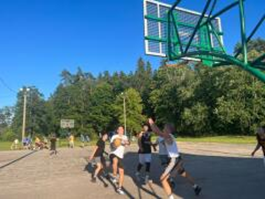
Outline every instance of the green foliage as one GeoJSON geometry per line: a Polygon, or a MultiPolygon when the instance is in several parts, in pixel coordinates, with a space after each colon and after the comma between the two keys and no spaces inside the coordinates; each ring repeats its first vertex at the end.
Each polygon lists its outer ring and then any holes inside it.
{"type": "Polygon", "coordinates": [[[132,135],[137,132],[141,131],[141,127],[144,122],[148,119],[144,116],[142,114],[143,109],[142,100],[139,93],[135,89],[131,88],[116,97],[115,103],[113,107],[115,115],[118,121],[119,125],[124,125],[124,101],[125,99],[126,110],[127,130],[130,135],[132,135]]]}
{"type": "MultiPolygon", "coordinates": [[[[107,70],[96,77],[78,67],[75,74],[63,69],[61,76],[61,82],[49,99],[45,100],[37,88],[32,87],[28,95],[26,130],[27,134],[49,135],[52,131],[65,138],[70,131],[76,136],[87,133],[92,139],[97,137],[103,131],[113,131],[119,125],[124,125],[123,99],[125,95],[127,122],[127,131],[132,134],[141,130],[141,125],[146,121],[147,117],[154,117],[160,126],[168,122],[175,123],[178,135],[187,136],[220,135],[226,134],[241,135],[252,135],[256,128],[261,125],[265,125],[265,85],[246,72],[234,66],[214,68],[209,68],[199,64],[181,62],[175,67],[166,67],[165,60],[161,60],[161,67],[154,71],[150,63],[138,58],[136,70],[127,74],[121,71],[110,74],[107,70]],[[60,125],[60,119],[75,119],[75,128],[71,130],[61,130],[60,125]]],[[[19,92],[17,98],[17,102],[14,109],[5,108],[0,110],[0,134],[11,125],[13,132],[17,135],[21,135],[23,104],[23,93],[19,92]]],[[[257,39],[249,43],[249,57],[252,61],[265,52],[265,40],[257,39]]],[[[236,45],[235,52],[239,49],[240,45],[236,45]]]]}
{"type": "Polygon", "coordinates": [[[0,137],[0,140],[7,141],[12,141],[17,138],[19,137],[13,132],[11,128],[6,128],[3,132],[0,137]]]}
{"type": "MultiPolygon", "coordinates": [[[[48,114],[47,111],[46,107],[46,103],[43,96],[38,90],[38,89],[34,87],[30,87],[30,91],[25,95],[27,95],[26,118],[26,136],[30,135],[34,135],[35,133],[40,134],[48,134],[49,125],[49,121],[47,119],[48,114]]],[[[15,108],[15,112],[12,124],[12,128],[15,134],[20,135],[21,135],[22,128],[23,110],[24,97],[23,91],[18,92],[17,101],[15,108]]]]}
{"type": "Polygon", "coordinates": [[[0,110],[0,137],[1,135],[5,130],[11,126],[12,122],[13,112],[14,112],[13,107],[5,107],[1,109],[0,110]]]}

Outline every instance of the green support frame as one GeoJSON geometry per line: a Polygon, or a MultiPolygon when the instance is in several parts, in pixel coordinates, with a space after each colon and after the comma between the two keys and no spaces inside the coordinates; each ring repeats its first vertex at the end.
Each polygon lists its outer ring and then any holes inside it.
{"type": "MultiPolygon", "coordinates": [[[[232,65],[236,65],[250,73],[265,83],[265,72],[264,74],[265,66],[265,53],[263,54],[255,60],[251,62],[248,61],[248,53],[247,44],[258,30],[265,20],[265,16],[264,14],[251,33],[249,37],[246,37],[245,24],[245,19],[244,0],[239,0],[229,5],[215,14],[211,15],[216,5],[217,1],[218,0],[214,0],[210,12],[206,21],[203,21],[205,15],[211,4],[212,0],[207,0],[206,4],[200,18],[190,39],[187,45],[185,50],[182,54],[175,56],[168,56],[169,60],[172,61],[180,59],[186,57],[200,58],[203,63],[209,66],[218,67],[216,66],[232,65]],[[241,47],[238,51],[234,56],[227,54],[223,45],[221,45],[220,38],[220,33],[216,32],[213,27],[212,22],[215,18],[237,6],[239,7],[240,20],[241,36],[241,47]],[[212,32],[216,37],[221,47],[221,51],[211,48],[206,49],[208,50],[200,50],[192,52],[189,52],[189,49],[196,33],[203,28],[207,28],[208,32],[212,32]],[[237,58],[242,53],[242,59],[237,58]]],[[[173,11],[180,2],[180,0],[178,0],[172,7],[168,14],[170,20],[170,16],[172,16],[173,11]]],[[[174,30],[178,32],[177,28],[174,30]]]]}
{"type": "Polygon", "coordinates": [[[265,53],[253,61],[248,61],[248,53],[247,44],[253,37],[262,24],[264,24],[265,18],[265,13],[261,18],[248,37],[246,35],[245,26],[245,19],[244,0],[237,0],[224,8],[213,14],[218,0],[207,0],[207,1],[196,25],[180,22],[178,21],[178,17],[174,11],[181,2],[183,0],[177,0],[169,10],[167,14],[167,18],[156,18],[152,16],[145,16],[146,18],[163,23],[167,23],[167,38],[149,37],[144,38],[149,41],[154,41],[166,43],[167,49],[167,58],[169,61],[173,61],[188,57],[193,59],[202,61],[206,66],[215,67],[229,65],[235,65],[247,71],[265,83],[265,53]],[[213,22],[215,19],[235,7],[239,7],[239,12],[241,35],[241,46],[234,56],[227,54],[221,38],[223,34],[214,27],[213,22]],[[180,38],[180,34],[179,27],[180,25],[194,29],[188,41],[183,42],[180,38]],[[212,46],[210,41],[213,34],[220,47],[212,46]],[[193,42],[196,35],[200,35],[201,39],[200,44],[194,44],[193,42]],[[207,35],[207,37],[203,39],[203,35],[207,35]],[[209,14],[205,17],[209,9],[209,14]]]}

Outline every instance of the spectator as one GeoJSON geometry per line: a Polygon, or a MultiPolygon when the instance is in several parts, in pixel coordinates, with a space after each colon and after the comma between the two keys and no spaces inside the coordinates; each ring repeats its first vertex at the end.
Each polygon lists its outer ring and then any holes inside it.
{"type": "Polygon", "coordinates": [[[53,154],[57,155],[58,151],[56,149],[56,145],[57,139],[55,134],[52,134],[52,135],[50,139],[50,151],[51,151],[50,155],[54,155],[53,154]]]}
{"type": "Polygon", "coordinates": [[[83,134],[80,135],[81,147],[84,148],[85,146],[85,138],[83,134]]]}
{"type": "Polygon", "coordinates": [[[75,139],[73,134],[71,134],[68,139],[69,143],[69,147],[72,148],[74,148],[74,139],[75,139]]]}
{"type": "Polygon", "coordinates": [[[13,142],[11,146],[11,150],[15,150],[13,149],[17,150],[18,148],[19,142],[20,141],[16,138],[13,142]]]}

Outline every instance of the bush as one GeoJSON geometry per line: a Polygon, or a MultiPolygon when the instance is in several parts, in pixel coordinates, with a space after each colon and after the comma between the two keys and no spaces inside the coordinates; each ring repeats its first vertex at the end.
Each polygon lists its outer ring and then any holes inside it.
{"type": "Polygon", "coordinates": [[[9,128],[7,129],[5,129],[3,133],[1,135],[0,139],[4,141],[12,141],[17,138],[17,135],[9,128]]]}

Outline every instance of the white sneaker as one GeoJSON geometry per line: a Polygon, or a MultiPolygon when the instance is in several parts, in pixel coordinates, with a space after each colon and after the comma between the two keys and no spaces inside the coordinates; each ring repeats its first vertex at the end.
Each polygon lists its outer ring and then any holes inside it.
{"type": "Polygon", "coordinates": [[[167,198],[170,199],[174,199],[174,197],[175,196],[171,195],[167,198]]]}
{"type": "Polygon", "coordinates": [[[126,193],[121,189],[123,188],[118,188],[117,191],[117,193],[121,194],[119,195],[124,195],[126,193]]]}
{"type": "Polygon", "coordinates": [[[115,184],[118,183],[117,179],[115,178],[117,177],[113,177],[112,179],[111,177],[111,181],[115,184]]]}

